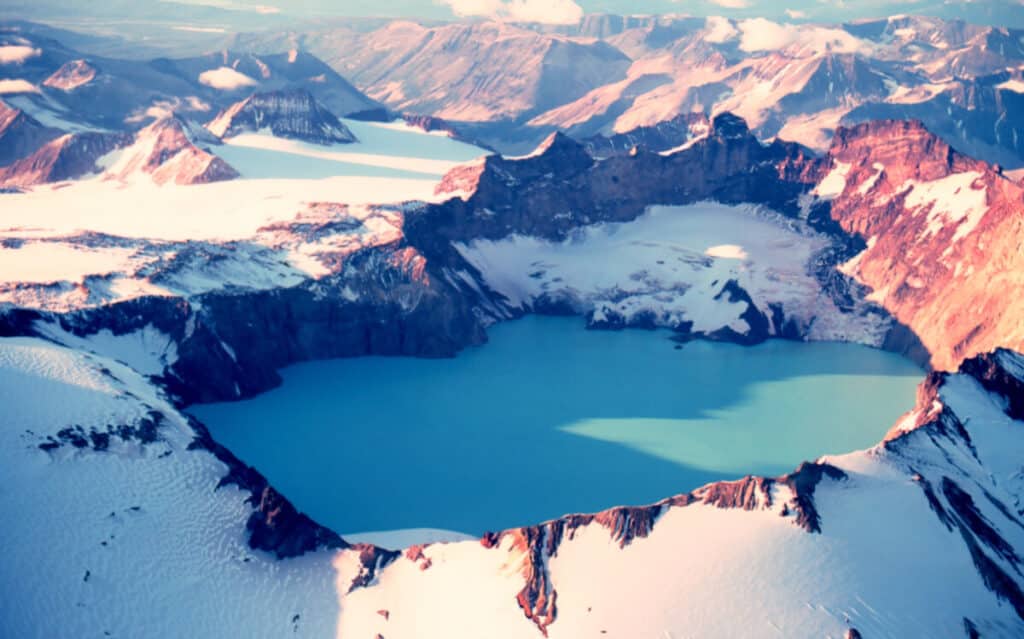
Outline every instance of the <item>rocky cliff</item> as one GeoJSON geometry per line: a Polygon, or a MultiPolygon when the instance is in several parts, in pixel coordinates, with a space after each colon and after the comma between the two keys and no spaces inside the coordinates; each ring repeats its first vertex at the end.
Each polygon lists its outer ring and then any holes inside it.
{"type": "Polygon", "coordinates": [[[1020,248],[1024,231],[1024,188],[1001,175],[995,167],[964,156],[916,122],[886,121],[839,130],[829,156],[830,167],[821,177],[834,190],[830,215],[847,231],[865,239],[866,249],[845,269],[874,290],[871,296],[914,330],[931,353],[934,367],[954,371],[961,361],[1000,346],[1024,348],[1024,337],[1018,319],[1024,311],[1019,296],[1005,294],[1019,287],[1018,274],[1024,268],[1020,248]]]}

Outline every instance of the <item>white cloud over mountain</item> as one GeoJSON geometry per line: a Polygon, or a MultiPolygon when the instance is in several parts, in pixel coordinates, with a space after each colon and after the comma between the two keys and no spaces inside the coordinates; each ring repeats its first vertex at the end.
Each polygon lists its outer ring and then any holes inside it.
{"type": "Polygon", "coordinates": [[[583,8],[573,0],[440,0],[443,4],[448,5],[457,16],[465,17],[476,16],[520,22],[534,22],[556,24],[574,24],[580,21],[584,13],[583,8]]]}

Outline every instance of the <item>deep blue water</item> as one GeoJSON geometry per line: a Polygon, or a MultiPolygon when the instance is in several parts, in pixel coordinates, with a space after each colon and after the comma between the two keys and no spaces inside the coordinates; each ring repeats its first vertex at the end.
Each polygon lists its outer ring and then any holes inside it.
{"type": "Polygon", "coordinates": [[[259,470],[303,512],[340,533],[435,527],[470,533],[536,523],[570,512],[590,512],[616,505],[648,503],[717,480],[751,474],[781,474],[823,454],[847,452],[876,444],[901,414],[912,408],[921,370],[899,356],[856,345],[773,341],[753,348],[696,341],[677,350],[665,331],[584,331],[582,319],[530,317],[491,328],[490,343],[446,360],[377,357],[305,363],[283,370],[284,385],[249,401],[198,406],[193,411],[219,441],[259,470]]]}

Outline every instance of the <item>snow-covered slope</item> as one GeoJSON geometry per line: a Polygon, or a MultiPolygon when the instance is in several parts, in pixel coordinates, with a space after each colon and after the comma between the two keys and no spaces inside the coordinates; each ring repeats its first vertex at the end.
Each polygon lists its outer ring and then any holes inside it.
{"type": "Polygon", "coordinates": [[[325,552],[283,562],[248,546],[247,520],[253,512],[249,488],[222,482],[232,467],[196,443],[202,435],[138,372],[113,360],[36,339],[0,338],[0,398],[6,415],[0,423],[0,506],[13,515],[0,530],[0,544],[6,549],[0,561],[0,617],[5,637],[164,636],[276,636],[333,637],[338,611],[331,559],[325,552]]]}

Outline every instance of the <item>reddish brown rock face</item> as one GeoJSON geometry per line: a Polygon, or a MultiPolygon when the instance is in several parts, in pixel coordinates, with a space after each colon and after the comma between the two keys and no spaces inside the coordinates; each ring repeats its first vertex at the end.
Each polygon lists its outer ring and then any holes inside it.
{"type": "Polygon", "coordinates": [[[848,232],[862,236],[869,246],[849,267],[851,273],[874,290],[875,299],[917,334],[930,353],[933,368],[954,371],[964,359],[1003,345],[1020,350],[1024,345],[1024,331],[1018,318],[1024,316],[1024,297],[1010,293],[1020,287],[1024,269],[1024,189],[986,163],[965,157],[915,122],[877,122],[839,131],[830,154],[832,171],[846,172],[843,192],[832,202],[832,217],[848,232]]]}

